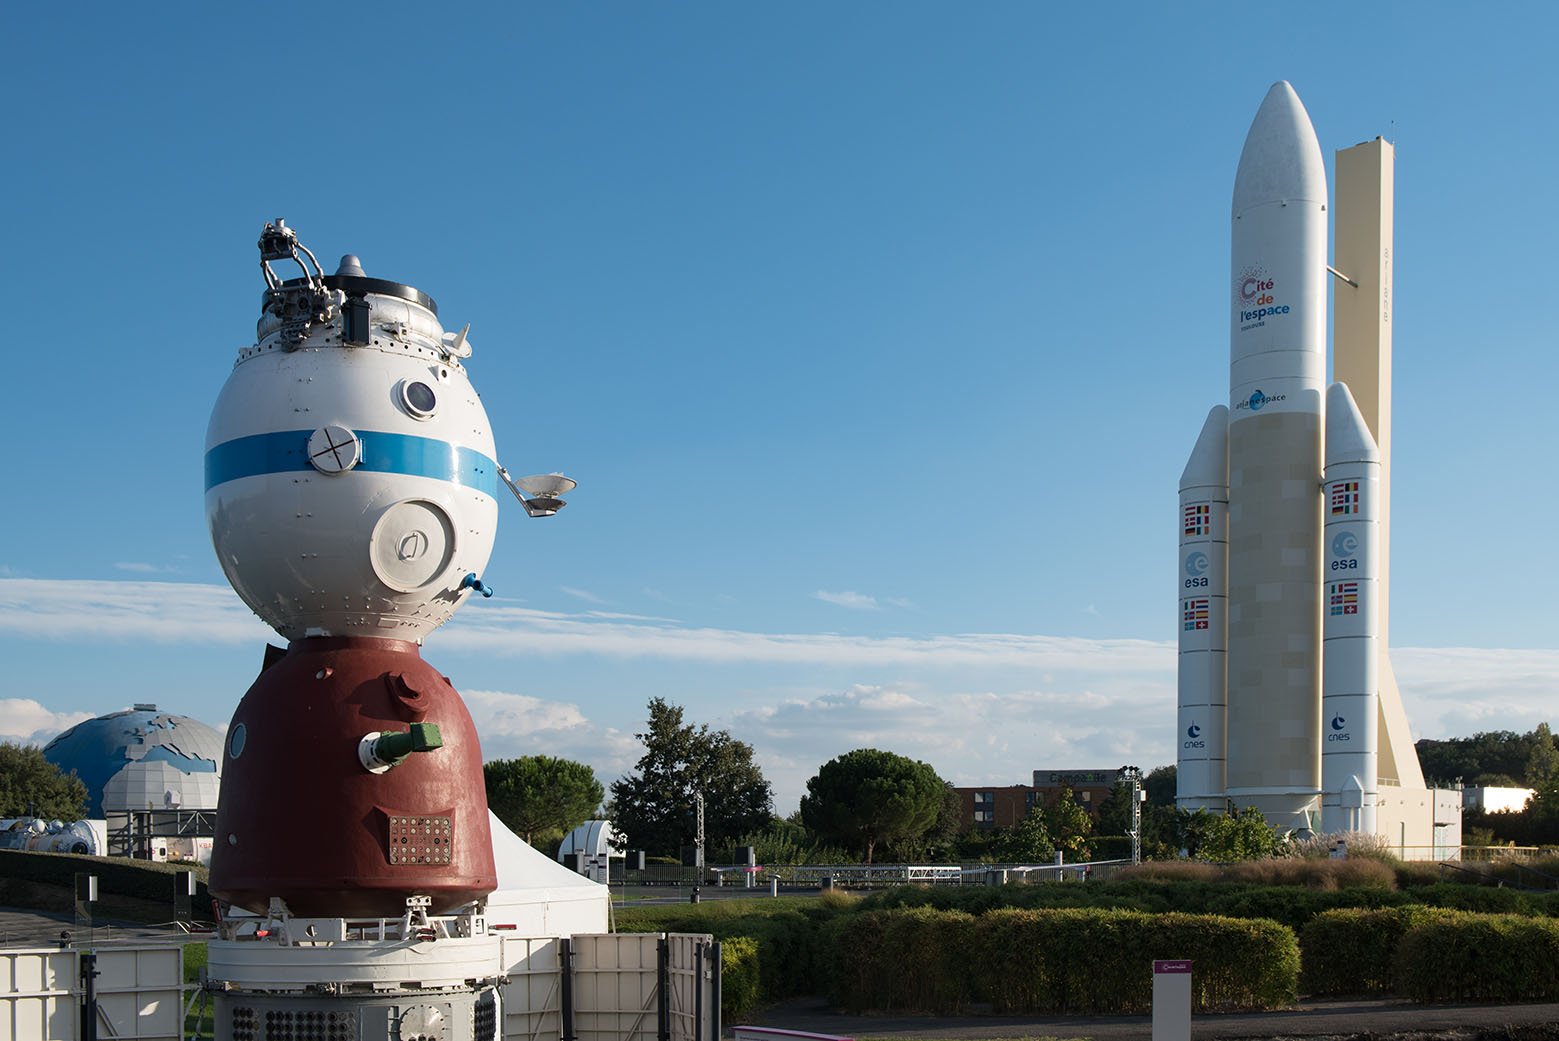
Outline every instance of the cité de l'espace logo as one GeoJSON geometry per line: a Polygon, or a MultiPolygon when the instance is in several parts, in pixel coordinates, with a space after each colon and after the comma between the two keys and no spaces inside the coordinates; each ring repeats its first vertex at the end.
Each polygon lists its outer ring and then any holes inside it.
{"type": "Polygon", "coordinates": [[[1262,268],[1254,266],[1245,269],[1234,279],[1234,303],[1243,329],[1262,325],[1267,317],[1289,314],[1289,305],[1277,303],[1275,295],[1276,281],[1262,268]]]}

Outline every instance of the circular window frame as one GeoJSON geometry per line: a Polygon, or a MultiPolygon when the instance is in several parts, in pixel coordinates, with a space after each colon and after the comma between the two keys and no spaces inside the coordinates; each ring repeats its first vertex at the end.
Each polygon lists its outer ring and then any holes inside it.
{"type": "Polygon", "coordinates": [[[419,421],[428,421],[436,416],[438,409],[438,396],[433,387],[419,379],[409,379],[399,382],[397,396],[400,406],[409,416],[419,421]],[[413,387],[422,387],[432,399],[431,407],[423,408],[415,404],[412,399],[413,387]]]}

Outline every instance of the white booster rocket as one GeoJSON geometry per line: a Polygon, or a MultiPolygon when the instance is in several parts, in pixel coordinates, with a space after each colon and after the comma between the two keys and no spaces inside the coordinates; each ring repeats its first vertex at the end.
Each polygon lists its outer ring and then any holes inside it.
{"type": "Polygon", "coordinates": [[[1186,809],[1256,806],[1276,826],[1303,832],[1361,830],[1373,826],[1378,633],[1373,600],[1378,535],[1367,506],[1378,478],[1380,455],[1345,386],[1325,389],[1328,193],[1323,157],[1307,112],[1288,82],[1270,88],[1250,127],[1236,172],[1231,219],[1230,378],[1229,403],[1210,412],[1180,483],[1180,626],[1177,804],[1186,809]]]}

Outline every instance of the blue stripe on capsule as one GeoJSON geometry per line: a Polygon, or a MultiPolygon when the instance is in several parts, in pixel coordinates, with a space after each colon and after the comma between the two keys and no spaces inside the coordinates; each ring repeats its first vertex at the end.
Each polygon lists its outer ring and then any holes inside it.
{"type": "MultiPolygon", "coordinates": [[[[464,486],[497,497],[497,463],[480,452],[443,441],[403,434],[358,431],[357,435],[362,443],[362,458],[354,470],[430,478],[464,486]]],[[[246,477],[313,470],[306,455],[311,430],[276,432],[242,437],[214,446],[205,455],[205,486],[208,491],[222,483],[246,477]]]]}

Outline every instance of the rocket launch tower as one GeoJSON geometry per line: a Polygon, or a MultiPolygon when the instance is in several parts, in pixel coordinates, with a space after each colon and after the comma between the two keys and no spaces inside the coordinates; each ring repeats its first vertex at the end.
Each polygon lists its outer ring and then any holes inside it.
{"type": "Polygon", "coordinates": [[[1236,174],[1231,219],[1229,402],[1210,411],[1180,482],[1178,805],[1187,810],[1255,806],[1277,827],[1301,833],[1367,832],[1384,836],[1408,856],[1426,856],[1459,840],[1459,803],[1426,790],[1390,666],[1386,639],[1389,529],[1390,323],[1392,149],[1380,138],[1338,153],[1337,269],[1327,264],[1328,196],[1324,160],[1308,115],[1289,83],[1272,86],[1250,126],[1236,174]],[[1339,277],[1332,386],[1326,387],[1326,283],[1329,271],[1339,277]]]}

